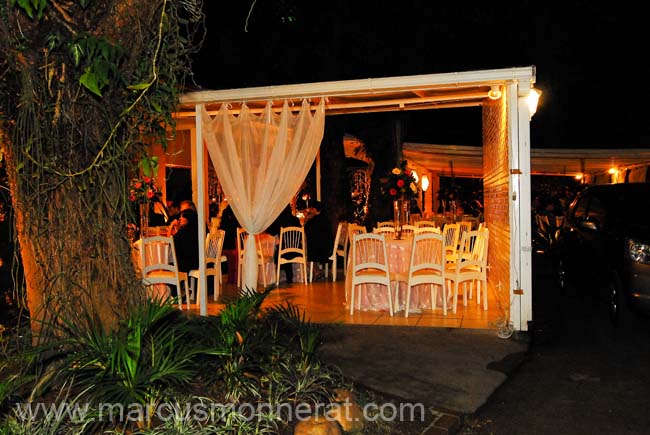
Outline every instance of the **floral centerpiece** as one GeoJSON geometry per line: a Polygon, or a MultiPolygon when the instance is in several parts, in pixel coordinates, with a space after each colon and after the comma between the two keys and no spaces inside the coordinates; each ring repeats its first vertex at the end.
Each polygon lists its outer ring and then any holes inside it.
{"type": "Polygon", "coordinates": [[[392,200],[400,199],[401,198],[410,199],[417,196],[418,192],[417,182],[411,170],[404,168],[394,167],[382,185],[382,193],[387,196],[392,200]]]}
{"type": "Polygon", "coordinates": [[[152,177],[144,176],[145,177],[133,179],[130,184],[129,191],[129,199],[131,202],[135,202],[139,204],[147,204],[152,201],[156,194],[160,193],[160,189],[156,186],[155,181],[152,177]]]}
{"type": "Polygon", "coordinates": [[[160,193],[160,189],[156,186],[155,181],[152,177],[144,176],[141,178],[137,178],[132,180],[129,187],[129,201],[139,205],[140,223],[140,231],[141,237],[145,237],[147,234],[149,219],[150,205],[156,195],[160,193]]]}
{"type": "Polygon", "coordinates": [[[406,161],[401,166],[393,168],[383,182],[381,189],[383,194],[393,201],[395,237],[400,240],[403,225],[409,223],[410,205],[411,199],[417,197],[418,192],[417,181],[412,171],[406,168],[406,161]]]}

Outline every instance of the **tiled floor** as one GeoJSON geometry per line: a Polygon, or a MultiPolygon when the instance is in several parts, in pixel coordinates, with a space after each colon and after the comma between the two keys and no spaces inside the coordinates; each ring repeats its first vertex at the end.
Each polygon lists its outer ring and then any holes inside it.
{"type": "MultiPolygon", "coordinates": [[[[495,300],[488,298],[489,310],[485,311],[476,304],[476,300],[469,300],[467,307],[463,306],[460,294],[456,315],[449,310],[447,316],[442,315],[442,309],[438,307],[435,311],[425,309],[420,313],[410,313],[407,319],[403,311],[396,313],[392,318],[387,311],[355,311],[351,316],[345,302],[344,280],[342,276],[338,281],[316,282],[305,285],[300,283],[294,283],[288,286],[283,284],[280,288],[274,289],[264,302],[264,306],[274,306],[289,301],[304,310],[306,318],[315,323],[329,323],[385,325],[462,328],[491,329],[498,316],[495,300]]],[[[210,288],[208,298],[208,314],[213,315],[220,311],[225,301],[236,296],[236,286],[224,283],[218,303],[213,301],[210,288]]],[[[193,312],[198,313],[198,307],[195,303],[190,306],[193,312]]]]}

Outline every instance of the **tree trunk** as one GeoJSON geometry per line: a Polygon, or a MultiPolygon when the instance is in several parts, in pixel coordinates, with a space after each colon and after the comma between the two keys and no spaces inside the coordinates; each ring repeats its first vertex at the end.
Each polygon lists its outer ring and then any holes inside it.
{"type": "MultiPolygon", "coordinates": [[[[130,306],[142,300],[143,292],[131,260],[130,244],[126,236],[126,220],[115,216],[115,211],[105,207],[92,209],[87,206],[99,192],[95,191],[79,192],[64,185],[48,193],[43,210],[33,210],[33,204],[24,203],[19,195],[12,195],[18,239],[24,272],[26,289],[26,300],[29,310],[34,344],[45,342],[52,334],[64,336],[67,325],[71,323],[77,327],[101,324],[107,330],[112,328],[118,320],[124,317],[130,306]]],[[[7,147],[8,173],[11,191],[19,192],[19,180],[13,163],[11,147],[7,147]]]]}
{"type": "Polygon", "coordinates": [[[144,291],[135,272],[126,229],[134,215],[127,198],[128,181],[134,174],[139,157],[147,154],[147,142],[153,140],[165,144],[166,132],[183,78],[187,72],[192,34],[182,32],[202,19],[199,0],[119,0],[96,2],[56,2],[50,1],[12,2],[0,0],[0,106],[0,145],[5,149],[20,252],[22,259],[34,342],[46,340],[50,334],[65,335],[66,326],[102,325],[107,330],[124,316],[130,305],[141,301],[144,291]],[[36,5],[43,5],[42,17],[27,18],[26,3],[36,13],[36,5]]]}

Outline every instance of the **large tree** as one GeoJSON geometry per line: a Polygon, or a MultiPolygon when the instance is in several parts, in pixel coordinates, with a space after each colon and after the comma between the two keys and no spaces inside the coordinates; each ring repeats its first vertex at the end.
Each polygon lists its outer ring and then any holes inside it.
{"type": "Polygon", "coordinates": [[[25,275],[27,301],[34,334],[43,338],[46,331],[42,326],[56,323],[61,316],[74,320],[81,311],[92,315],[76,321],[100,321],[109,328],[142,293],[131,260],[130,245],[126,235],[127,224],[133,217],[127,197],[128,182],[151,141],[164,141],[182,84],[190,69],[190,54],[199,42],[196,32],[202,23],[201,0],[0,0],[0,143],[7,158],[18,238],[25,275]]]}

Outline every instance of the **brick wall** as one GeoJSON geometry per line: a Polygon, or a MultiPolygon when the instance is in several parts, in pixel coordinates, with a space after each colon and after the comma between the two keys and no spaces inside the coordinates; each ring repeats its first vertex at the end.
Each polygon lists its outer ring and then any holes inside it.
{"type": "Polygon", "coordinates": [[[509,305],[510,257],[509,190],[508,137],[506,105],[505,95],[498,100],[485,100],[482,111],[483,138],[484,208],[485,221],[489,230],[488,263],[488,287],[491,295],[496,297],[497,305],[504,309],[509,305]]]}

